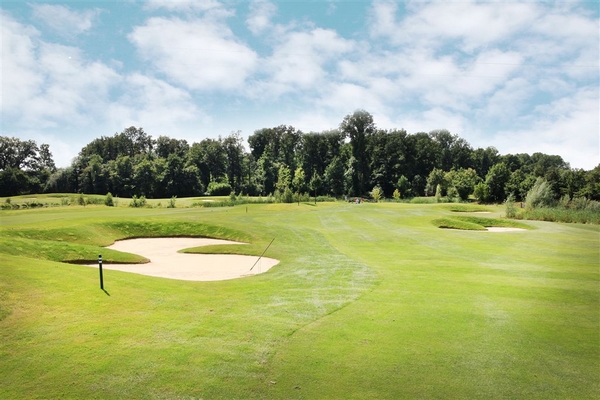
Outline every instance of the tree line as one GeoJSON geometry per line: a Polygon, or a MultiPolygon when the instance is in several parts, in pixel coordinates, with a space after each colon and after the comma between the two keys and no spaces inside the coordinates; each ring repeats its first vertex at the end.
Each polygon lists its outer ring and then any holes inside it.
{"type": "Polygon", "coordinates": [[[484,202],[501,202],[511,195],[518,201],[523,200],[538,178],[546,179],[556,200],[565,196],[600,200],[600,165],[590,171],[572,168],[559,156],[540,153],[500,155],[494,147],[474,149],[466,140],[445,130],[408,134],[404,129],[378,130],[371,114],[362,109],[344,117],[337,130],[305,133],[287,125],[257,130],[248,137],[249,152],[245,148],[241,134],[237,131],[216,139],[207,138],[191,144],[186,141],[163,136],[154,139],[141,128],[130,127],[112,136],[102,136],[84,146],[68,168],[56,168],[48,145],[0,136],[0,196],[47,192],[99,194],[111,193],[121,197],[144,196],[148,198],[188,197],[192,196],[242,194],[253,196],[274,194],[290,200],[293,193],[335,196],[369,196],[375,188],[378,196],[404,198],[437,194],[465,200],[471,195],[484,202]]]}

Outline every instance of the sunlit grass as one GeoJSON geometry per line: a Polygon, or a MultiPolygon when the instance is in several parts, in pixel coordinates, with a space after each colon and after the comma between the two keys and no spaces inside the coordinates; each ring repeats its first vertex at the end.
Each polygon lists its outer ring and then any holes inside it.
{"type": "Polygon", "coordinates": [[[507,226],[520,223],[502,218],[496,207],[489,218],[455,214],[439,205],[385,203],[341,204],[254,204],[224,208],[144,208],[92,206],[3,211],[0,232],[0,398],[503,398],[593,398],[599,393],[599,253],[600,226],[527,222],[522,224],[535,228],[515,235],[442,230],[431,222],[440,219],[479,226],[507,226]],[[99,252],[116,261],[135,256],[109,252],[102,247],[122,238],[144,236],[210,236],[250,243],[193,251],[259,254],[275,239],[267,255],[282,261],[266,273],[247,278],[217,282],[178,281],[105,270],[105,293],[98,288],[98,270],[56,261],[95,258],[99,252]]]}

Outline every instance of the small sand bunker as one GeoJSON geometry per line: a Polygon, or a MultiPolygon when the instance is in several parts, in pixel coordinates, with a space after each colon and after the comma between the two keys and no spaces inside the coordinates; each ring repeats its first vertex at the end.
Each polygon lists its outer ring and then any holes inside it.
{"type": "MultiPolygon", "coordinates": [[[[182,249],[209,245],[228,244],[241,244],[236,242],[223,240],[202,238],[143,238],[118,241],[107,248],[119,251],[137,254],[150,259],[150,263],[140,264],[103,264],[103,270],[115,270],[171,279],[203,281],[215,281],[233,279],[265,272],[277,264],[278,260],[264,257],[260,258],[255,256],[215,254],[186,254],[176,252],[182,249]]],[[[90,267],[98,267],[98,265],[89,264],[90,267]]]]}
{"type": "Polygon", "coordinates": [[[487,227],[486,230],[488,232],[519,232],[526,231],[526,229],[519,228],[505,227],[487,227]]]}

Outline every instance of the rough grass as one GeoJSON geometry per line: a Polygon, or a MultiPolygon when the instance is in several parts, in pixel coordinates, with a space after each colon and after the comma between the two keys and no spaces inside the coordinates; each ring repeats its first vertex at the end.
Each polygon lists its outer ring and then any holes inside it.
{"type": "MultiPolygon", "coordinates": [[[[448,216],[435,205],[320,203],[316,206],[289,204],[252,205],[223,209],[135,209],[96,207],[9,211],[3,214],[0,230],[0,398],[224,398],[350,398],[517,398],[540,399],[596,398],[599,392],[600,356],[598,312],[600,305],[599,226],[529,222],[534,228],[523,241],[522,235],[480,235],[436,229],[429,221],[448,216]],[[62,254],[99,251],[100,246],[126,236],[179,234],[219,234],[222,238],[243,239],[251,245],[231,247],[230,251],[260,252],[275,237],[267,255],[282,261],[267,273],[248,278],[218,282],[178,281],[105,270],[105,293],[98,288],[97,270],[53,261],[62,254]]],[[[484,226],[489,219],[451,219],[484,226]]]]}
{"type": "Polygon", "coordinates": [[[534,220],[554,222],[575,223],[579,223],[600,224],[600,212],[589,210],[577,210],[554,207],[552,208],[537,208],[529,210],[524,210],[516,215],[516,219],[534,220]]]}

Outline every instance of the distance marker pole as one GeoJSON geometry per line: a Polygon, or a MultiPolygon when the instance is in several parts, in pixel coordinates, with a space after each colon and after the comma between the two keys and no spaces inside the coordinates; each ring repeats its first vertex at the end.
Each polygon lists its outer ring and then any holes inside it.
{"type": "Polygon", "coordinates": [[[101,289],[104,290],[103,283],[103,278],[102,261],[102,257],[100,254],[98,257],[99,268],[100,286],[101,289]]]}

